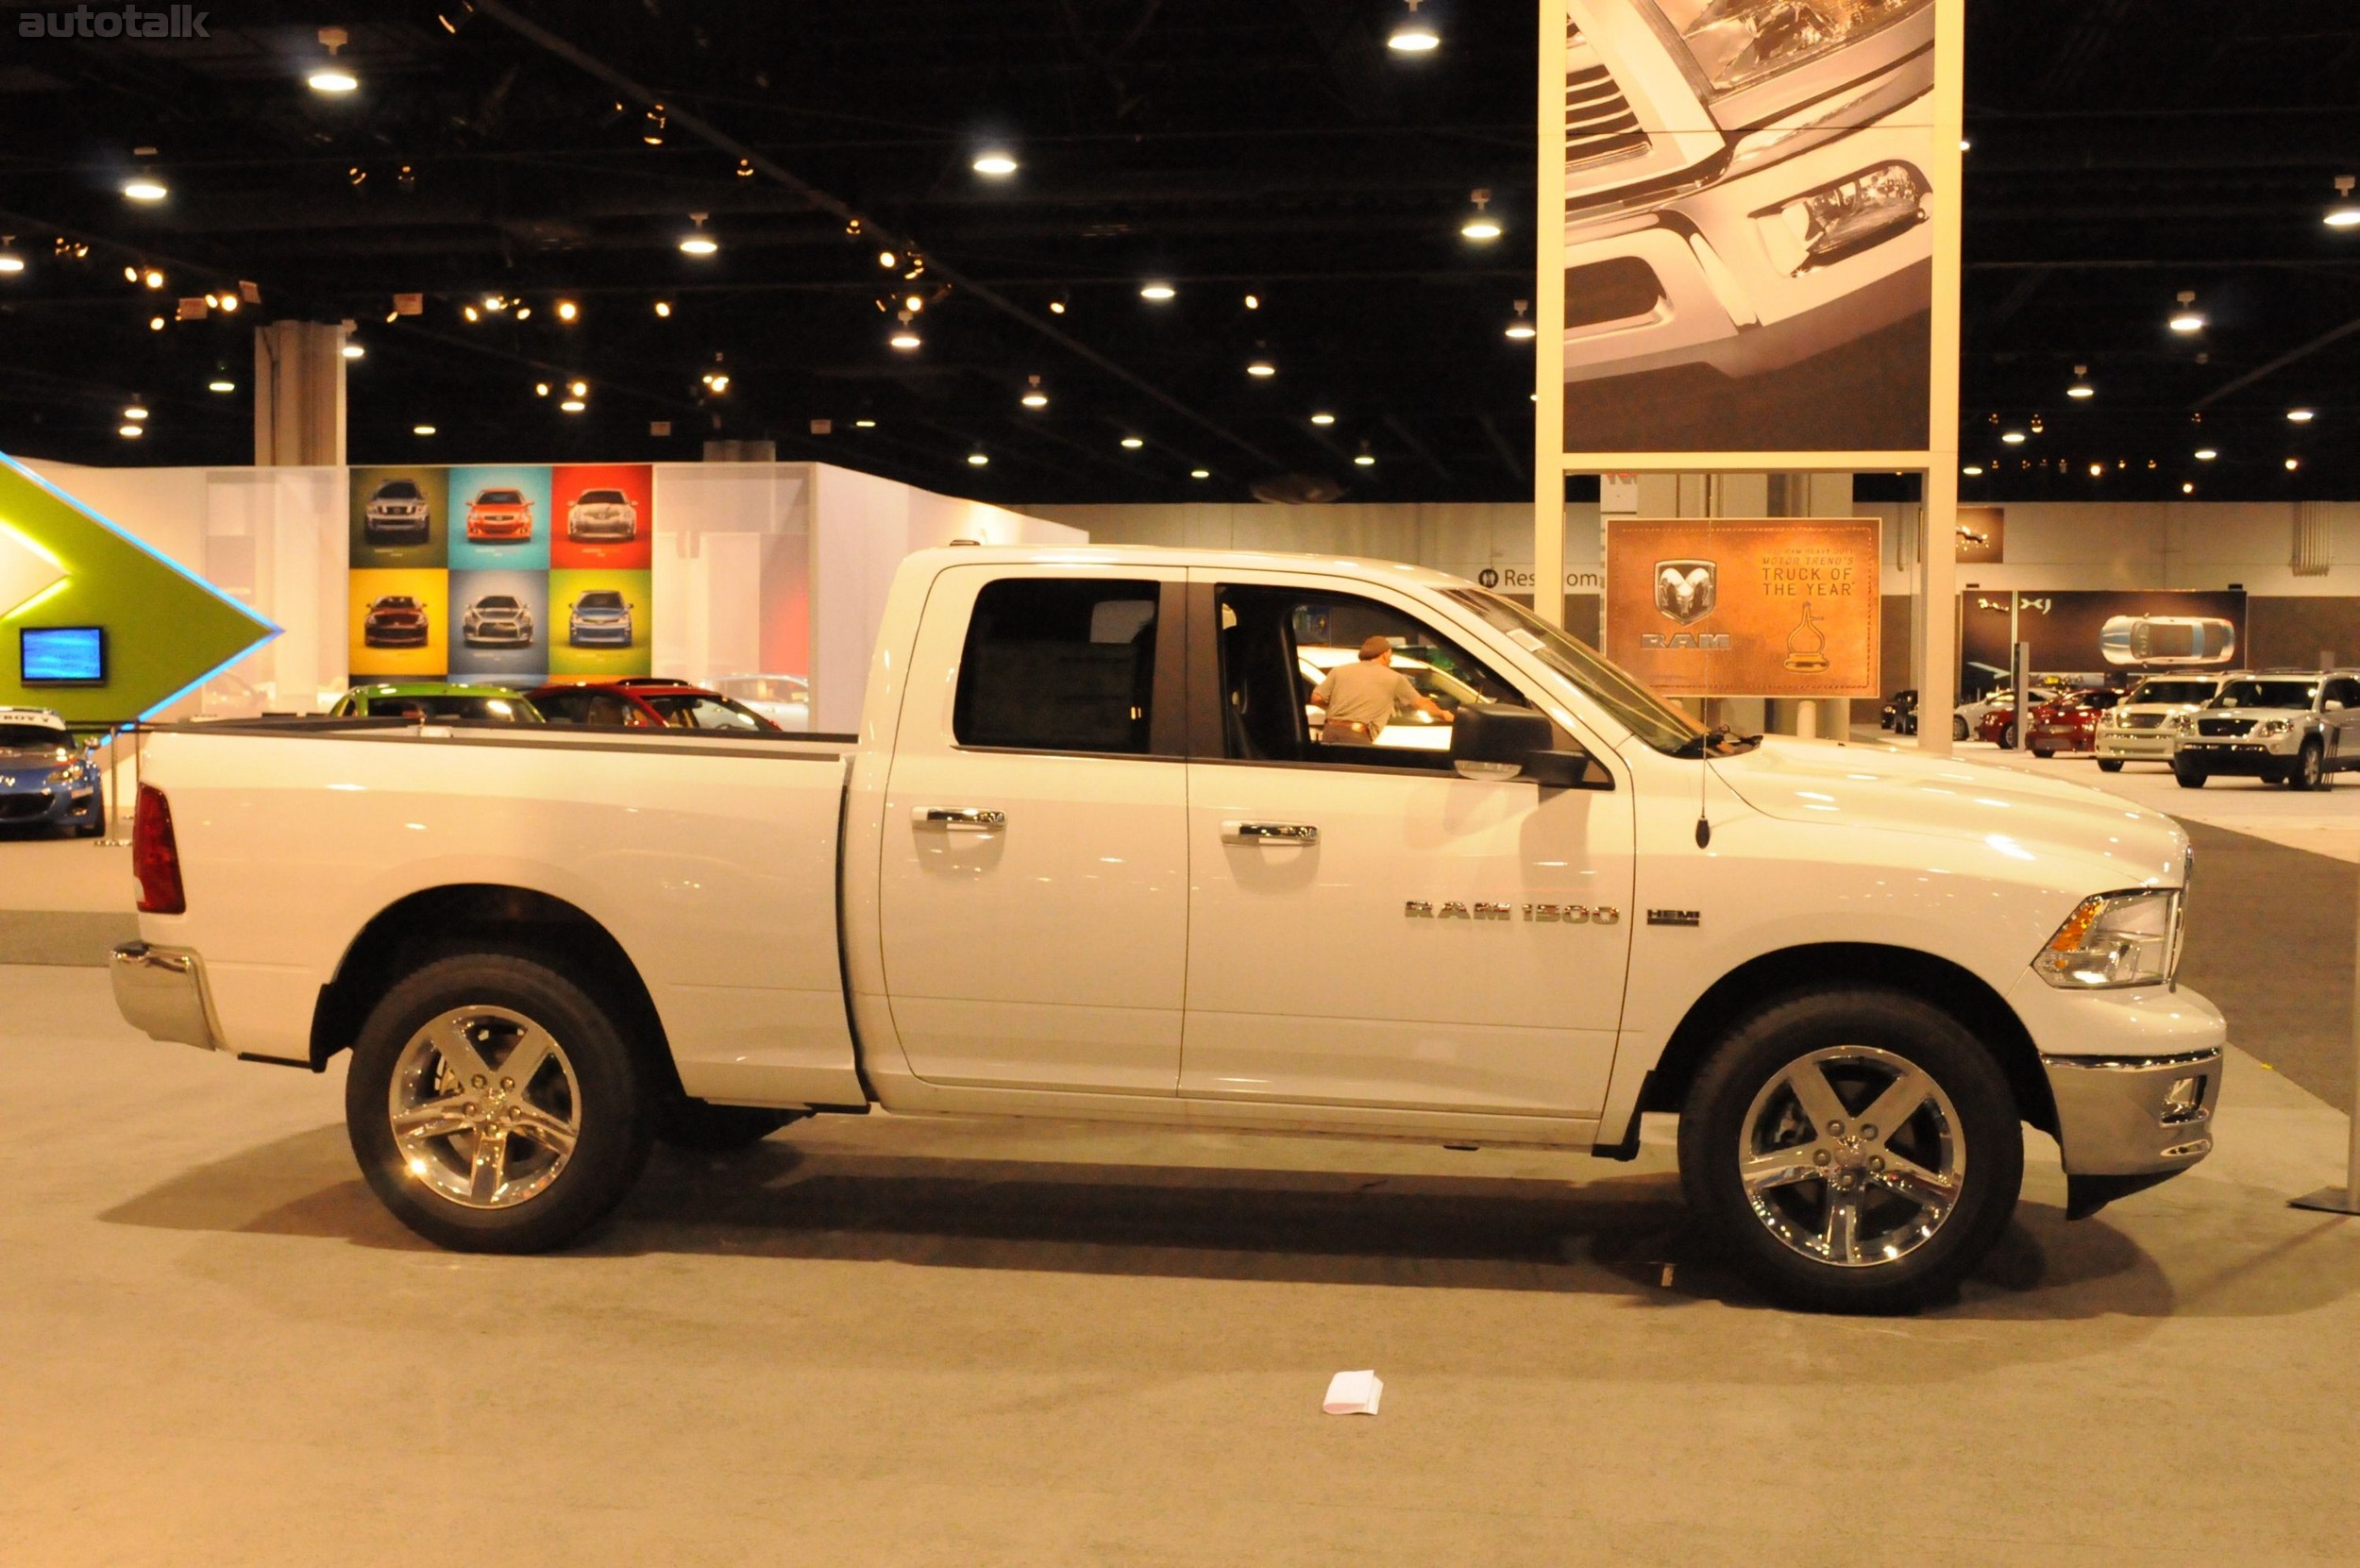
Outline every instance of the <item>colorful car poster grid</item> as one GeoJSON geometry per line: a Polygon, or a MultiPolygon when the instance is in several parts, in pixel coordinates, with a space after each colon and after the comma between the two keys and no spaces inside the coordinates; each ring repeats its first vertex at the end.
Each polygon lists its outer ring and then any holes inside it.
{"type": "Polygon", "coordinates": [[[549,681],[608,679],[650,673],[652,468],[645,464],[359,466],[350,471],[349,669],[353,679],[475,681],[521,688],[549,681]]]}

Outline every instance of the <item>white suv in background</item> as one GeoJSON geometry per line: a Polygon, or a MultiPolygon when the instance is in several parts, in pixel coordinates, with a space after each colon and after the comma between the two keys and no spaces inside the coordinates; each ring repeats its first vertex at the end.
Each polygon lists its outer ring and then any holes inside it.
{"type": "Polygon", "coordinates": [[[2095,756],[2101,771],[2118,772],[2127,761],[2152,761],[2169,765],[2177,741],[2169,721],[2194,711],[2216,695],[2226,680],[2239,678],[2245,671],[2225,675],[2162,675],[2144,678],[2116,707],[2100,716],[2096,733],[2095,756]]]}
{"type": "Polygon", "coordinates": [[[2360,767],[2360,672],[2277,669],[2228,679],[2203,706],[2167,721],[2174,738],[2173,771],[2182,787],[2198,788],[2215,774],[2258,776],[2267,784],[2284,784],[2304,790],[2320,787],[2334,771],[2360,767]]]}

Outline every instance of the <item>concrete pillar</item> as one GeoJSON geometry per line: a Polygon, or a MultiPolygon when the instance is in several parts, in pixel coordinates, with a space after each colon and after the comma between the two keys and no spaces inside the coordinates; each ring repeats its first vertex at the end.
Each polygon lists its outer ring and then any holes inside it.
{"type": "Polygon", "coordinates": [[[256,329],[254,371],[254,462],[257,466],[343,466],[346,463],[346,328],[339,324],[287,320],[271,323],[256,329]]]}

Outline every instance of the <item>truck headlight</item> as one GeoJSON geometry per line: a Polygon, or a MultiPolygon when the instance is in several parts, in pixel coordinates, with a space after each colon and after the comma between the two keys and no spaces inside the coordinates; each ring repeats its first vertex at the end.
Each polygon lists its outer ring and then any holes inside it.
{"type": "Polygon", "coordinates": [[[1789,201],[1756,217],[1764,245],[1776,263],[1792,275],[1834,261],[1915,226],[1924,216],[1928,184],[1913,166],[1896,160],[1868,169],[1789,201]]]}
{"type": "Polygon", "coordinates": [[[2182,905],[2181,888],[2099,894],[2082,902],[2033,960],[2033,967],[2048,984],[2063,988],[2116,988],[2170,983],[2177,969],[2182,905]]]}
{"type": "Polygon", "coordinates": [[[2258,737],[2275,736],[2284,733],[2288,728],[2288,720],[2282,718],[2271,718],[2258,721],[2254,726],[2251,733],[2258,737]]]}
{"type": "Polygon", "coordinates": [[[1714,95],[1726,93],[1818,57],[1879,30],[1923,8],[1930,0],[1655,0],[1657,8],[1686,47],[1714,95]]]}
{"type": "Polygon", "coordinates": [[[2163,727],[2166,730],[2176,732],[2186,732],[2192,729],[2194,724],[2193,715],[2178,714],[2169,717],[2166,719],[2163,727]]]}

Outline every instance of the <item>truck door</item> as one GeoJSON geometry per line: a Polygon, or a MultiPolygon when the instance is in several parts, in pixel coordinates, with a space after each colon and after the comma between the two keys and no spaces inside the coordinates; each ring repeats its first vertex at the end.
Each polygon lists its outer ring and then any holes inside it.
{"type": "Polygon", "coordinates": [[[1173,1096],[1177,1087],[1187,930],[1186,774],[1179,700],[1184,634],[1181,573],[1079,566],[1021,571],[981,565],[943,571],[930,590],[915,649],[887,786],[880,879],[883,968],[895,1026],[915,1075],[940,1085],[1173,1096]]]}
{"type": "Polygon", "coordinates": [[[1526,695],[1401,600],[1309,578],[1239,578],[1198,569],[1191,598],[1189,846],[1192,881],[1182,1095],[1192,1098],[1504,1114],[1594,1115],[1602,1108],[1620,1019],[1632,919],[1634,808],[1627,773],[1585,737],[1618,780],[1610,792],[1458,778],[1448,757],[1449,727],[1403,717],[1366,745],[1333,745],[1313,736],[1306,702],[1314,670],[1331,666],[1375,634],[1393,643],[1393,664],[1440,706],[1527,701],[1526,695]]]}

